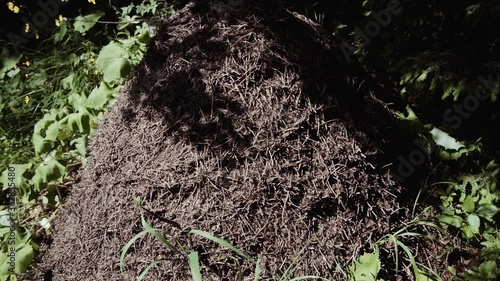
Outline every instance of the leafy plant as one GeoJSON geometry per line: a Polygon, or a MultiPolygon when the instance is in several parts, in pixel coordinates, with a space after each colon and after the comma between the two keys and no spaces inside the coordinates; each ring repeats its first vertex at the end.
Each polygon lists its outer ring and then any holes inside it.
{"type": "MultiPolygon", "coordinates": [[[[0,162],[2,193],[0,205],[0,220],[5,222],[7,205],[3,200],[7,189],[8,167],[16,167],[16,183],[17,199],[15,223],[16,232],[16,272],[23,272],[27,270],[37,250],[37,245],[31,241],[34,235],[50,235],[50,215],[59,205],[62,198],[60,189],[72,184],[70,172],[86,163],[88,141],[93,135],[106,110],[115,102],[131,70],[142,58],[149,40],[156,11],[161,7],[163,17],[172,11],[166,3],[151,0],[137,5],[131,3],[126,13],[118,7],[109,7],[103,10],[97,9],[69,20],[59,15],[53,35],[34,51],[25,50],[22,54],[13,53],[6,47],[2,48],[0,62],[0,86],[6,94],[0,97],[0,115],[3,121],[0,125],[0,151],[5,155],[0,162]],[[121,19],[127,16],[135,20],[104,25],[99,20],[105,16],[121,19]]],[[[0,281],[9,278],[5,267],[8,251],[9,224],[3,222],[0,226],[0,263],[0,281]]]]}

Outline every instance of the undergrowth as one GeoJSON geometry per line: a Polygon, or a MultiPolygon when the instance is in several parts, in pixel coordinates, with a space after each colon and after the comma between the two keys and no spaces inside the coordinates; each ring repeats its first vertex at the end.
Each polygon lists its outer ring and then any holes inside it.
{"type": "Polygon", "coordinates": [[[89,13],[72,18],[66,18],[61,15],[55,20],[57,26],[52,36],[32,51],[25,48],[21,54],[15,53],[6,45],[1,50],[0,88],[4,90],[0,98],[0,114],[3,121],[0,125],[0,152],[4,156],[0,161],[2,192],[0,196],[0,280],[17,280],[14,273],[22,273],[29,269],[38,250],[37,242],[51,234],[51,222],[64,194],[73,181],[73,172],[86,163],[88,141],[94,134],[98,124],[106,111],[116,100],[132,68],[141,60],[157,20],[172,13],[172,8],[164,2],[148,1],[138,4],[131,3],[122,7],[109,6],[110,15],[96,8],[89,13]],[[104,16],[115,18],[116,22],[98,20],[104,16]]]}

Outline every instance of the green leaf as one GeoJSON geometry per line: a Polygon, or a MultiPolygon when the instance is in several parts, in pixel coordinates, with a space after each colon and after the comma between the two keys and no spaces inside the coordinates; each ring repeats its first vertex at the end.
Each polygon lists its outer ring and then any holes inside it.
{"type": "Polygon", "coordinates": [[[190,268],[192,275],[193,281],[202,281],[200,268],[199,261],[198,252],[196,251],[194,251],[189,254],[189,262],[190,268]]]}
{"type": "Polygon", "coordinates": [[[43,184],[46,184],[52,181],[60,182],[66,173],[66,168],[60,163],[50,155],[45,159],[45,161],[35,170],[35,174],[32,179],[35,188],[39,191],[43,188],[43,184]]]}
{"type": "Polygon", "coordinates": [[[53,39],[55,44],[59,42],[63,39],[66,34],[68,29],[68,25],[66,21],[61,21],[60,24],[58,31],[55,33],[53,39]]]}
{"type": "Polygon", "coordinates": [[[86,156],[87,150],[86,148],[88,143],[87,138],[87,136],[82,136],[82,137],[74,139],[70,142],[70,145],[74,145],[80,155],[85,156],[86,156]]]}
{"type": "Polygon", "coordinates": [[[68,75],[68,76],[61,80],[61,84],[63,87],[63,89],[69,90],[73,90],[74,80],[74,74],[72,73],[68,75]]]}
{"type": "Polygon", "coordinates": [[[191,230],[189,233],[198,235],[202,237],[206,238],[216,243],[233,251],[239,255],[247,259],[248,260],[252,260],[251,257],[245,254],[240,250],[227,241],[223,239],[217,237],[207,232],[200,230],[191,230]]]}
{"type": "Polygon", "coordinates": [[[132,66],[128,58],[128,54],[126,50],[118,43],[113,41],[104,47],[100,52],[97,61],[98,66],[103,73],[105,82],[110,82],[116,79],[124,78],[131,72],[132,66]]]}
{"type": "Polygon", "coordinates": [[[461,227],[463,220],[461,217],[454,215],[455,216],[444,215],[439,218],[439,220],[440,222],[446,224],[459,228],[461,227]]]}
{"type": "Polygon", "coordinates": [[[137,278],[136,281],[142,281],[152,267],[156,266],[158,263],[166,261],[167,260],[159,260],[151,262],[137,278]]]}
{"type": "Polygon", "coordinates": [[[7,47],[3,47],[0,56],[0,79],[4,78],[6,73],[14,67],[20,60],[22,56],[21,54],[11,56],[7,47]]]}
{"type": "Polygon", "coordinates": [[[34,257],[34,253],[33,248],[31,245],[27,244],[17,251],[16,260],[16,271],[20,273],[21,272],[26,272],[31,264],[32,261],[34,257]]]}
{"type": "Polygon", "coordinates": [[[101,81],[101,83],[99,87],[94,88],[94,89],[88,97],[84,104],[86,107],[100,110],[104,108],[104,106],[109,100],[114,91],[113,92],[113,88],[111,88],[105,83],[101,81]]]}
{"type": "MultiPolygon", "coordinates": [[[[312,280],[316,280],[320,279],[321,280],[328,281],[330,280],[317,276],[309,275],[307,276],[302,276],[291,279],[288,281],[297,281],[310,279],[312,280]]],[[[359,280],[362,281],[364,280],[359,280]]]]}
{"type": "Polygon", "coordinates": [[[366,253],[360,257],[349,267],[349,271],[351,275],[350,280],[353,281],[376,281],[377,276],[380,270],[381,264],[379,257],[378,249],[376,249],[374,253],[366,253]]]}
{"type": "Polygon", "coordinates": [[[489,280],[494,280],[497,276],[499,272],[498,271],[497,263],[494,261],[485,261],[487,262],[483,262],[479,267],[478,270],[482,277],[486,278],[489,280]]]}
{"type": "Polygon", "coordinates": [[[254,281],[259,281],[261,269],[260,270],[261,257],[259,256],[256,262],[256,264],[254,274],[254,281]]]}
{"type": "Polygon", "coordinates": [[[35,149],[35,152],[38,154],[49,152],[52,148],[54,144],[54,142],[49,140],[47,140],[40,135],[38,134],[34,134],[32,137],[32,143],[35,149]]]}
{"type": "Polygon", "coordinates": [[[474,235],[474,234],[470,226],[465,224],[459,229],[461,229],[463,237],[468,238],[466,239],[470,239],[475,236],[474,235]]]}
{"type": "Polygon", "coordinates": [[[442,98],[442,100],[446,99],[455,89],[454,84],[448,81],[443,85],[444,92],[441,98],[442,98]]]}
{"type": "Polygon", "coordinates": [[[434,278],[428,274],[419,269],[420,268],[414,267],[414,269],[415,281],[433,281],[436,279],[434,278]]]}
{"type": "MultiPolygon", "coordinates": [[[[13,262],[14,268],[15,273],[21,273],[26,272],[29,268],[33,260],[34,256],[34,252],[33,247],[29,244],[24,243],[20,244],[16,244],[15,258],[13,262]]],[[[8,255],[2,252],[0,255],[0,275],[5,275],[9,274],[9,269],[13,265],[9,263],[11,259],[8,255]]],[[[6,252],[9,253],[11,252],[6,252]]]]}
{"type": "Polygon", "coordinates": [[[105,13],[105,12],[99,10],[95,13],[84,16],[77,16],[74,20],[74,29],[79,32],[83,34],[87,31],[91,29],[96,23],[105,13]]]}
{"type": "Polygon", "coordinates": [[[465,147],[465,146],[447,133],[441,130],[436,127],[435,127],[429,132],[432,134],[434,140],[435,140],[436,144],[441,146],[448,150],[458,150],[465,147]]]}
{"type": "Polygon", "coordinates": [[[498,207],[492,204],[486,204],[482,205],[478,208],[477,213],[483,217],[489,219],[493,218],[498,212],[498,207]]]}
{"type": "Polygon", "coordinates": [[[85,134],[89,134],[90,132],[91,127],[90,125],[91,117],[90,113],[82,108],[81,109],[81,110],[77,112],[72,113],[68,115],[59,121],[61,127],[67,130],[75,131],[79,130],[78,131],[85,134]]]}
{"type": "MultiPolygon", "coordinates": [[[[23,177],[23,174],[32,167],[32,163],[27,163],[29,164],[10,164],[9,166],[15,168],[14,172],[15,176],[14,182],[17,189],[24,186],[27,185],[26,179],[27,178],[23,177]]],[[[7,167],[2,173],[0,178],[3,186],[3,190],[6,190],[8,187],[8,176],[9,170],[7,167]]]]}
{"type": "Polygon", "coordinates": [[[58,135],[59,135],[59,125],[57,122],[53,122],[47,127],[45,135],[45,139],[50,141],[54,141],[56,140],[58,135]]]}
{"type": "Polygon", "coordinates": [[[462,209],[467,212],[470,213],[474,212],[475,208],[475,204],[472,196],[470,195],[468,195],[465,199],[462,206],[462,209]]]}
{"type": "Polygon", "coordinates": [[[480,220],[478,216],[474,214],[469,214],[466,221],[467,221],[468,225],[469,225],[471,230],[473,234],[479,234],[480,220]]]}
{"type": "Polygon", "coordinates": [[[134,236],[133,238],[129,240],[123,248],[120,257],[120,263],[119,261],[120,267],[120,271],[123,272],[124,270],[124,264],[125,256],[128,250],[136,240],[137,240],[148,233],[148,231],[144,230],[134,236]]]}

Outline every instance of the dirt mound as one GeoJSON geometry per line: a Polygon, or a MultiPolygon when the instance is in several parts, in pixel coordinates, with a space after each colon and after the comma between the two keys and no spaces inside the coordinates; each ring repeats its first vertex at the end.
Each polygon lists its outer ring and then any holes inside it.
{"type": "MultiPolygon", "coordinates": [[[[355,257],[371,248],[375,240],[399,227],[407,217],[407,210],[401,207],[398,198],[401,188],[391,180],[388,171],[380,163],[382,138],[372,126],[378,121],[376,110],[368,108],[356,95],[357,85],[351,85],[344,61],[318,27],[289,13],[273,0],[222,9],[206,2],[188,5],[168,21],[151,44],[147,54],[118,101],[108,113],[91,144],[88,165],[56,219],[53,241],[47,248],[39,266],[48,280],[133,280],[152,260],[167,259],[149,272],[145,280],[190,280],[189,268],[185,258],[172,252],[150,236],[138,240],[127,254],[125,274],[120,274],[119,259],[121,248],[142,229],[139,210],[133,204],[133,198],[142,197],[146,221],[187,245],[186,231],[200,229],[228,240],[253,257],[263,255],[264,280],[274,280],[292,266],[301,263],[293,275],[314,274],[341,280],[337,265],[344,269],[355,257]],[[352,114],[367,120],[354,122],[352,114]]],[[[227,258],[232,253],[207,240],[194,239],[192,247],[199,250],[205,280],[236,280],[237,267],[234,260],[227,258]]],[[[254,265],[241,262],[243,276],[250,276],[254,265]]]]}

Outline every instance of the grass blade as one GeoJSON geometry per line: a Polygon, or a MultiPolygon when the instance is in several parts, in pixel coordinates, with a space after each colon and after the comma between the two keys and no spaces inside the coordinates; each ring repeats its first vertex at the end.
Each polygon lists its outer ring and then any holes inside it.
{"type": "Polygon", "coordinates": [[[194,251],[189,254],[189,262],[191,273],[192,273],[193,281],[202,281],[200,268],[199,261],[198,252],[196,251],[194,251]]]}
{"type": "Polygon", "coordinates": [[[124,260],[126,253],[135,241],[148,233],[148,231],[144,230],[143,230],[132,238],[133,239],[129,240],[122,250],[120,257],[120,269],[122,273],[124,269],[124,260]]]}
{"type": "Polygon", "coordinates": [[[252,260],[252,258],[244,253],[240,250],[227,241],[223,239],[217,237],[207,232],[200,230],[191,230],[190,233],[195,234],[210,240],[217,243],[218,244],[233,251],[239,255],[243,257],[248,260],[252,260]]]}
{"type": "Polygon", "coordinates": [[[151,234],[155,237],[166,246],[173,251],[180,253],[180,251],[171,243],[164,238],[161,234],[159,229],[154,228],[150,225],[148,224],[143,215],[141,215],[141,221],[143,226],[145,230],[146,231],[151,234]]]}
{"type": "Polygon", "coordinates": [[[137,278],[136,281],[142,281],[142,280],[146,275],[149,271],[150,269],[156,265],[161,262],[166,261],[167,260],[158,260],[149,264],[137,278]]]}
{"type": "Polygon", "coordinates": [[[318,279],[328,281],[330,280],[317,276],[300,276],[302,277],[298,277],[288,280],[291,281],[297,281],[311,279],[317,280],[318,279]]]}
{"type": "Polygon", "coordinates": [[[254,276],[254,281],[259,281],[260,275],[260,267],[261,257],[259,256],[256,263],[254,276]]]}

